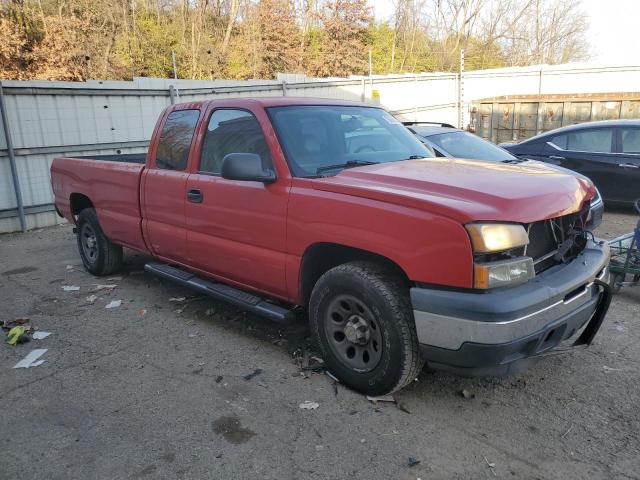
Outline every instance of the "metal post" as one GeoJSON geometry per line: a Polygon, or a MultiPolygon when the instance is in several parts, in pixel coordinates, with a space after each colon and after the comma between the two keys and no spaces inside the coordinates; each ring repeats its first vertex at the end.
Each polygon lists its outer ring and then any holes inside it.
{"type": "Polygon", "coordinates": [[[2,124],[5,137],[12,175],[13,184],[16,197],[21,228],[22,232],[26,232],[26,221],[24,212],[24,208],[19,180],[15,161],[15,157],[13,147],[7,116],[2,84],[0,80],[0,108],[2,124]]]}
{"type": "Polygon", "coordinates": [[[464,49],[461,49],[460,52],[459,75],[458,80],[458,125],[460,129],[464,128],[464,82],[463,78],[464,66],[464,49]]]}
{"type": "MultiPolygon", "coordinates": [[[[415,97],[413,98],[419,98],[418,77],[417,75],[414,76],[415,88],[415,97]]],[[[417,122],[418,120],[418,105],[416,101],[414,108],[414,116],[413,120],[417,122]]]]}
{"type": "Polygon", "coordinates": [[[175,89],[173,85],[170,85],[169,88],[170,102],[172,105],[176,103],[176,93],[175,89]]]}
{"type": "Polygon", "coordinates": [[[361,80],[361,102],[364,102],[366,98],[366,88],[365,79],[364,76],[361,80]]]}
{"type": "Polygon", "coordinates": [[[543,68],[544,67],[540,66],[539,74],[538,91],[538,95],[541,95],[542,93],[543,79],[543,68]]]}
{"type": "Polygon", "coordinates": [[[286,81],[283,77],[282,82],[282,96],[287,96],[287,90],[286,81]]]}
{"type": "Polygon", "coordinates": [[[370,47],[369,52],[369,73],[370,93],[371,99],[373,99],[373,87],[372,68],[372,50],[370,47]]]}

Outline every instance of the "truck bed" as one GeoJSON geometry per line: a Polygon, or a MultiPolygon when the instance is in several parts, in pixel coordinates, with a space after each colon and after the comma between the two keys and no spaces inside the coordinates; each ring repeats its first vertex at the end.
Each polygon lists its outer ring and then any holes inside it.
{"type": "Polygon", "coordinates": [[[53,160],[51,171],[51,179],[56,205],[65,218],[73,222],[73,213],[71,205],[72,195],[86,197],[92,204],[96,211],[102,228],[107,236],[113,241],[128,247],[144,251],[146,247],[142,235],[141,227],[140,186],[146,154],[120,154],[116,155],[101,155],[78,157],[60,157],[53,160]]]}

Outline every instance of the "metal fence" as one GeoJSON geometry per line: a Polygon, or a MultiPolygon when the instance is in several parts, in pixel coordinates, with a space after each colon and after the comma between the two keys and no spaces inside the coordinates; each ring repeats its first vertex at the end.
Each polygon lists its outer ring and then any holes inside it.
{"type": "Polygon", "coordinates": [[[278,80],[222,81],[201,81],[137,78],[132,81],[90,81],[86,82],[4,81],[0,97],[4,120],[0,126],[0,233],[56,224],[60,220],[54,212],[49,169],[54,157],[62,155],[82,155],[124,153],[139,153],[145,151],[157,117],[161,110],[173,101],[185,102],[213,98],[279,96],[321,97],[378,103],[402,119],[458,123],[458,113],[463,112],[464,123],[468,122],[468,106],[473,100],[501,95],[577,92],[600,92],[631,91],[640,85],[640,67],[605,67],[560,66],[556,67],[534,67],[467,72],[462,75],[463,89],[459,88],[460,75],[449,73],[318,79],[295,75],[281,75],[278,80]],[[465,98],[458,99],[458,91],[464,91],[465,98]],[[24,211],[24,224],[20,218],[20,210],[24,211]]]}

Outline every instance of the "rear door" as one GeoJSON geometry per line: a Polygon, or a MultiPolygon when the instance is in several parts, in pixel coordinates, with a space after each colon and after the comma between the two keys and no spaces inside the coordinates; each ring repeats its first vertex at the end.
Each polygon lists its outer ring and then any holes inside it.
{"type": "Polygon", "coordinates": [[[146,171],[142,186],[143,226],[148,245],[153,253],[168,260],[184,264],[186,256],[186,226],[185,217],[186,187],[188,176],[187,167],[195,129],[201,111],[192,107],[169,112],[160,131],[155,133],[159,136],[158,142],[149,149],[149,167],[146,171]]]}
{"type": "Polygon", "coordinates": [[[254,114],[249,110],[230,108],[218,108],[210,113],[204,133],[199,158],[195,158],[196,166],[187,183],[188,198],[186,206],[188,259],[187,263],[191,266],[221,278],[278,296],[286,297],[285,266],[285,254],[286,214],[290,180],[281,178],[270,184],[255,181],[240,181],[228,180],[221,177],[222,159],[229,153],[251,153],[260,155],[265,166],[272,167],[272,155],[261,126],[254,114]]]}
{"type": "Polygon", "coordinates": [[[622,127],[616,129],[618,133],[618,142],[619,148],[615,149],[618,153],[617,158],[619,171],[623,172],[624,182],[619,185],[621,200],[627,202],[633,202],[640,197],[640,127],[622,127]]]}
{"type": "Polygon", "coordinates": [[[622,173],[622,169],[618,167],[618,158],[614,152],[615,140],[615,130],[612,126],[602,128],[592,128],[567,131],[551,137],[547,146],[546,161],[573,170],[586,176],[593,181],[605,199],[619,201],[620,193],[620,182],[627,182],[622,173]]]}

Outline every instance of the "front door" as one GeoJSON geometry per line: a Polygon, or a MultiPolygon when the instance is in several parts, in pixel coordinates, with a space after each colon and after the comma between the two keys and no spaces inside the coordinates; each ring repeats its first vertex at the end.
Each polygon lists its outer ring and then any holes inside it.
{"type": "Polygon", "coordinates": [[[252,153],[260,155],[266,167],[271,164],[271,154],[259,123],[250,111],[236,109],[217,109],[211,114],[203,140],[201,155],[197,171],[189,176],[186,187],[188,196],[185,208],[187,223],[187,263],[198,269],[241,285],[248,285],[277,296],[286,297],[285,274],[285,257],[286,213],[289,188],[289,182],[282,178],[270,184],[251,181],[236,181],[224,179],[220,176],[223,157],[230,153],[252,153]]]}
{"type": "Polygon", "coordinates": [[[194,131],[201,111],[195,109],[173,110],[167,116],[161,131],[157,146],[149,152],[151,158],[150,168],[145,171],[141,186],[142,195],[141,202],[143,210],[143,226],[149,247],[154,254],[168,260],[183,263],[186,257],[186,226],[185,217],[186,187],[188,176],[187,167],[194,131]]]}

